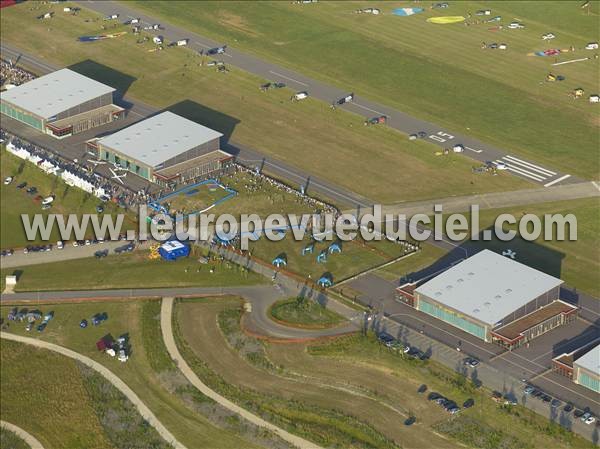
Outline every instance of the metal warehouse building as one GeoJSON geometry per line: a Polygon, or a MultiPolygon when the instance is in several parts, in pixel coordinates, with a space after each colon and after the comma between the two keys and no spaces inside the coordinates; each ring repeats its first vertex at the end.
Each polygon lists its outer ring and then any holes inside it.
{"type": "Polygon", "coordinates": [[[590,389],[600,394],[600,345],[597,345],[584,355],[577,359],[573,363],[573,381],[578,384],[590,389]]]}
{"type": "Polygon", "coordinates": [[[220,140],[222,134],[168,111],[146,119],[108,136],[88,142],[88,146],[96,151],[99,158],[113,163],[155,183],[166,186],[194,180],[205,177],[226,167],[234,157],[220,149],[220,140]]]}
{"type": "MultiPolygon", "coordinates": [[[[577,308],[559,299],[561,280],[488,250],[483,250],[414,289],[407,303],[421,311],[448,323],[487,342],[495,342],[512,349],[560,325],[572,320],[576,315],[577,308]]],[[[407,296],[407,286],[401,286],[397,293],[407,296]]]]}
{"type": "Polygon", "coordinates": [[[1,112],[4,114],[52,136],[62,138],[108,123],[120,118],[124,115],[124,109],[113,104],[113,96],[115,89],[68,69],[63,69],[43,76],[1,93],[0,98],[1,112]]]}

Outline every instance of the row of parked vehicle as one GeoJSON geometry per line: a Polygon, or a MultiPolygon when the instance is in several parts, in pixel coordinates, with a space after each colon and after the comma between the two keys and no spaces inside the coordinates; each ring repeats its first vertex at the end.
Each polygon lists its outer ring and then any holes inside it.
{"type": "Polygon", "coordinates": [[[583,410],[577,409],[569,402],[563,405],[560,400],[549,395],[542,390],[531,385],[526,385],[523,390],[525,394],[549,404],[554,409],[559,409],[562,405],[562,411],[565,413],[569,413],[573,412],[574,417],[589,425],[593,424],[595,421],[597,426],[600,426],[600,421],[597,421],[595,416],[590,411],[588,407],[583,410]]]}
{"type": "MultiPolygon", "coordinates": [[[[435,392],[431,392],[427,397],[428,401],[433,401],[449,413],[452,414],[456,414],[461,411],[461,407],[453,400],[445,397],[439,393],[435,392]]],[[[463,402],[462,407],[466,409],[472,407],[475,403],[474,399],[470,398],[463,402]]],[[[427,385],[422,385],[418,390],[419,393],[424,393],[427,389],[427,385]]]]}
{"type": "Polygon", "coordinates": [[[408,356],[413,358],[422,360],[426,360],[430,358],[429,354],[407,344],[403,344],[388,333],[383,332],[378,335],[378,339],[382,344],[391,349],[401,351],[408,356]]]}
{"type": "Polygon", "coordinates": [[[44,315],[42,315],[42,312],[38,310],[29,310],[26,308],[19,310],[16,306],[8,313],[7,317],[8,321],[16,321],[20,322],[27,321],[26,331],[31,331],[35,324],[35,322],[41,319],[42,321],[36,328],[38,332],[43,332],[50,320],[52,320],[54,316],[54,312],[51,311],[44,315]]]}

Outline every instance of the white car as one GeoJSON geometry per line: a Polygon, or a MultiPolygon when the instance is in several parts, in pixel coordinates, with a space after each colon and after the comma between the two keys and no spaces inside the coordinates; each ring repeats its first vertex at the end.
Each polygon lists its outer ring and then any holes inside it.
{"type": "Polygon", "coordinates": [[[584,422],[586,423],[584,424],[590,425],[596,421],[595,417],[593,416],[589,416],[584,422]]]}
{"type": "Polygon", "coordinates": [[[519,22],[511,22],[508,26],[509,29],[521,29],[525,28],[525,26],[519,22]]]}
{"type": "Polygon", "coordinates": [[[64,246],[63,242],[59,240],[58,242],[57,240],[56,248],[60,250],[64,248],[64,246]]]}
{"type": "Polygon", "coordinates": [[[461,144],[457,144],[453,146],[452,150],[456,153],[460,153],[464,152],[464,146],[461,144]]]}
{"type": "Polygon", "coordinates": [[[48,196],[42,200],[42,206],[46,205],[50,205],[54,200],[54,196],[48,196]]]}
{"type": "Polygon", "coordinates": [[[298,92],[292,96],[292,100],[296,100],[297,101],[302,100],[308,98],[309,94],[305,91],[301,91],[303,92],[298,92]]]}
{"type": "Polygon", "coordinates": [[[556,36],[552,33],[549,33],[542,35],[542,39],[544,40],[548,40],[555,39],[556,36]]]}
{"type": "Polygon", "coordinates": [[[599,44],[596,42],[591,42],[593,43],[588,43],[585,47],[586,50],[595,50],[599,48],[599,44]]]}
{"type": "Polygon", "coordinates": [[[8,185],[11,184],[14,178],[12,176],[8,176],[10,177],[5,178],[4,183],[4,185],[8,185]]]}
{"type": "Polygon", "coordinates": [[[505,163],[500,161],[495,161],[494,164],[497,170],[507,170],[507,167],[505,163]]]}

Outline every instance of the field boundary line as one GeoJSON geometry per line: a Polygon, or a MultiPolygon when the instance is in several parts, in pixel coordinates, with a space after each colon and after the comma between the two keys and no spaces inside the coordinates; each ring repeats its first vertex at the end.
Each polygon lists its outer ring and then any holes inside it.
{"type": "Polygon", "coordinates": [[[26,442],[32,449],[44,449],[44,446],[32,435],[20,427],[6,421],[0,420],[0,427],[1,427],[16,434],[20,438],[26,442]]]}
{"type": "Polygon", "coordinates": [[[253,424],[270,430],[289,443],[301,449],[323,449],[316,444],[302,438],[294,435],[254,414],[239,406],[210,388],[200,379],[187,363],[179,351],[174,338],[172,325],[174,297],[166,297],[162,299],[161,307],[160,322],[163,341],[170,356],[176,364],[181,372],[187,379],[190,383],[202,393],[229,410],[237,414],[253,424]]]}
{"type": "Polygon", "coordinates": [[[80,362],[94,370],[108,381],[131,401],[141,415],[159,434],[163,439],[177,449],[188,449],[174,437],[130,387],[110,370],[101,364],[86,356],[65,347],[41,340],[12,334],[5,332],[0,332],[0,338],[52,351],[80,362]]]}

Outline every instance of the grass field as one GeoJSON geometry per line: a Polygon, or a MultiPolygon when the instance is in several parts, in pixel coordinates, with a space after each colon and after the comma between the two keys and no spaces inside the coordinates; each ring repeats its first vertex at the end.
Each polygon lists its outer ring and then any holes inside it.
{"type": "Polygon", "coordinates": [[[177,213],[188,214],[204,210],[214,205],[220,200],[231,194],[217,184],[212,183],[210,184],[202,184],[195,187],[187,187],[176,194],[160,201],[161,204],[168,203],[170,213],[177,213]]]}
{"type": "MultiPolygon", "coordinates": [[[[595,52],[583,50],[586,43],[600,40],[600,29],[597,25],[600,8],[598,1],[592,1],[589,12],[580,8],[580,3],[568,1],[496,1],[486,2],[464,1],[451,3],[448,9],[430,11],[429,4],[423,5],[425,13],[403,18],[392,15],[391,10],[407,2],[370,2],[368,6],[381,8],[383,15],[353,14],[354,10],[365,7],[364,2],[321,2],[317,4],[299,5],[288,2],[262,2],[260,6],[247,2],[205,2],[197,5],[175,1],[136,1],[135,7],[157,17],[314,77],[436,123],[445,125],[456,132],[462,132],[552,167],[597,180],[600,167],[597,152],[599,141],[597,109],[585,99],[576,101],[568,97],[567,93],[578,87],[584,88],[587,94],[598,94],[599,64],[594,60],[552,67],[550,63],[592,56],[595,52]],[[487,7],[502,18],[503,30],[494,32],[489,30],[499,23],[464,25],[435,25],[425,22],[428,17],[444,15],[465,15],[487,7]],[[555,48],[566,49],[573,45],[577,49],[575,53],[566,53],[557,58],[528,56],[531,52],[555,48]],[[509,50],[481,50],[482,43],[505,42],[509,50]],[[565,76],[567,81],[552,83],[543,81],[549,72],[565,76]],[[526,29],[510,30],[505,27],[516,18],[524,22],[526,29]],[[557,36],[553,41],[543,41],[540,36],[551,31],[557,36]]],[[[469,23],[481,18],[474,15],[469,23]]]]}
{"type": "MultiPolygon", "coordinates": [[[[158,317],[160,306],[159,301],[139,301],[132,302],[88,302],[76,304],[41,304],[35,306],[45,312],[53,309],[55,316],[43,333],[26,333],[24,323],[12,323],[9,328],[10,332],[50,341],[70,348],[103,364],[132,388],[165,426],[187,447],[202,447],[224,449],[244,447],[254,448],[259,446],[238,436],[241,426],[234,422],[217,428],[204,414],[216,414],[209,401],[201,395],[192,395],[189,390],[195,391],[182,376],[171,361],[162,342],[158,317]],[[115,338],[124,334],[128,335],[131,348],[130,359],[124,364],[96,350],[95,342],[107,333],[115,338]],[[106,311],[109,320],[98,326],[90,326],[86,329],[81,329],[78,324],[82,318],[90,319],[91,315],[106,311]]],[[[73,425],[61,414],[58,420],[56,415],[46,417],[48,427],[55,427],[59,433],[61,426],[73,425]]],[[[36,373],[44,373],[51,362],[46,365],[41,363],[37,368],[22,364],[22,369],[27,367],[29,374],[20,376],[24,385],[31,386],[29,370],[37,369],[36,373]]],[[[99,442],[97,446],[92,440],[88,446],[84,443],[74,447],[111,447],[108,443],[99,442]]],[[[36,401],[43,400],[42,389],[36,389],[36,401]]],[[[2,316],[4,319],[11,307],[1,307],[2,316]]],[[[4,383],[4,371],[14,365],[3,363],[2,367],[4,383]]],[[[9,398],[3,394],[2,404],[9,403],[9,398]]],[[[96,430],[85,433],[95,439],[96,430]]],[[[264,436],[262,442],[269,442],[269,436],[264,436]]],[[[3,357],[11,352],[2,350],[3,357]]]]}
{"type": "Polygon", "coordinates": [[[526,411],[518,407],[511,412],[500,408],[489,398],[489,392],[474,389],[464,378],[432,362],[425,363],[407,359],[379,344],[373,336],[365,337],[356,335],[314,344],[278,344],[254,341],[243,334],[232,322],[240,303],[232,298],[229,302],[208,299],[179,302],[175,309],[183,354],[199,375],[239,401],[249,389],[273,396],[299,401],[295,408],[302,411],[302,404],[316,404],[321,407],[338,408],[359,419],[371,424],[402,447],[420,448],[443,447],[462,447],[467,438],[486,430],[490,436],[490,449],[513,448],[541,449],[551,447],[592,447],[577,436],[560,431],[545,418],[526,411]],[[458,434],[461,427],[416,391],[421,383],[426,383],[431,391],[437,391],[462,403],[468,397],[474,397],[477,405],[463,414],[475,423],[476,432],[458,434]],[[408,415],[417,416],[417,424],[409,428],[401,424],[408,415]],[[229,342],[227,351],[222,350],[224,338],[229,342]],[[553,438],[546,434],[554,431],[553,438]],[[443,432],[437,429],[444,425],[443,432]]]}
{"type": "Polygon", "coordinates": [[[491,400],[489,391],[482,388],[476,389],[463,377],[432,361],[425,364],[413,363],[403,359],[396,353],[379,344],[373,335],[365,336],[356,334],[320,344],[291,346],[271,345],[268,349],[268,355],[274,363],[280,363],[309,377],[315,375],[334,381],[342,371],[347,385],[361,385],[374,390],[381,399],[394,400],[410,408],[417,418],[417,422],[430,426],[434,430],[454,437],[457,443],[475,447],[483,447],[491,449],[510,448],[526,448],[530,449],[592,447],[591,443],[561,428],[543,417],[521,407],[503,408],[491,400]],[[475,399],[475,406],[467,410],[463,410],[458,418],[449,418],[434,404],[427,401],[423,395],[417,393],[417,388],[423,383],[428,386],[428,391],[436,391],[460,404],[469,397],[475,399]]]}
{"type": "Polygon", "coordinates": [[[37,438],[47,449],[88,448],[113,448],[94,410],[86,390],[84,381],[75,361],[48,351],[36,349],[20,344],[3,340],[0,342],[2,399],[0,403],[0,413],[3,419],[25,429],[37,438]]]}
{"type": "MultiPolygon", "coordinates": [[[[31,218],[35,214],[41,214],[46,216],[50,213],[63,214],[77,213],[79,215],[86,213],[96,213],[95,207],[101,203],[105,208],[105,213],[124,213],[124,210],[111,203],[102,203],[98,198],[75,187],[70,187],[57,177],[45,173],[30,162],[24,161],[9,153],[2,148],[0,152],[0,176],[3,180],[9,176],[13,176],[15,180],[9,185],[0,184],[0,197],[2,205],[2,213],[0,217],[0,248],[16,248],[40,242],[39,238],[34,242],[27,241],[20,214],[28,214],[31,218]],[[53,193],[57,196],[51,208],[42,212],[40,203],[35,201],[34,197],[38,195],[45,197],[53,193]],[[39,192],[35,195],[29,195],[23,190],[16,189],[16,185],[24,181],[28,183],[27,187],[36,186],[39,192]]],[[[123,223],[124,228],[129,229],[137,227],[132,216],[128,214],[123,223]]],[[[54,227],[51,238],[54,243],[59,239],[58,229],[54,227]]]]}
{"type": "Polygon", "coordinates": [[[344,321],[344,318],[315,301],[310,300],[306,298],[290,298],[290,299],[279,301],[275,303],[270,307],[268,312],[271,317],[278,321],[287,325],[305,328],[324,328],[334,326],[344,321]]]}
{"type": "Polygon", "coordinates": [[[1,426],[0,431],[0,447],[4,448],[17,449],[30,449],[30,447],[25,441],[20,438],[14,433],[8,430],[1,426]]]}
{"type": "Polygon", "coordinates": [[[161,260],[147,260],[147,250],[131,253],[112,255],[102,259],[88,258],[6,269],[0,271],[3,284],[6,275],[19,273],[17,291],[70,290],[124,288],[145,288],[238,285],[251,285],[263,282],[263,278],[258,274],[240,269],[238,265],[217,263],[207,265],[201,264],[193,257],[168,262],[161,260]],[[209,273],[212,267],[214,273],[209,273]]]}
{"type": "Polygon", "coordinates": [[[179,47],[149,54],[152,44],[136,44],[137,37],[129,35],[92,44],[76,43],[77,36],[100,33],[100,23],[90,20],[100,17],[85,10],[75,17],[58,12],[50,23],[35,20],[36,16],[49,5],[30,12],[31,4],[7,8],[2,15],[2,40],[58,65],[77,65],[76,69],[159,108],[169,107],[173,111],[220,131],[241,143],[260,150],[283,161],[380,202],[391,202],[447,196],[449,192],[458,195],[478,192],[525,188],[532,184],[504,174],[495,177],[471,175],[472,162],[462,156],[438,157],[434,155],[437,147],[421,142],[409,142],[406,137],[388,128],[364,127],[361,118],[340,110],[333,114],[327,104],[310,99],[300,104],[290,104],[289,99],[290,91],[284,89],[263,94],[258,88],[262,80],[234,68],[225,75],[200,65],[202,59],[190,51],[179,47]],[[417,183],[414,179],[427,179],[417,183]]]}
{"type": "Polygon", "coordinates": [[[313,253],[302,255],[302,250],[313,241],[306,238],[301,241],[296,241],[288,230],[285,239],[275,242],[262,238],[255,242],[250,242],[249,249],[253,257],[260,259],[270,264],[277,256],[283,256],[287,261],[287,265],[281,269],[298,274],[302,277],[309,277],[315,281],[325,273],[330,273],[335,283],[361,272],[397,258],[404,254],[403,247],[387,240],[375,242],[366,242],[359,238],[353,241],[341,243],[342,253],[328,254],[326,261],[322,263],[317,262],[317,256],[323,251],[327,250],[333,241],[315,242],[313,253]]]}

